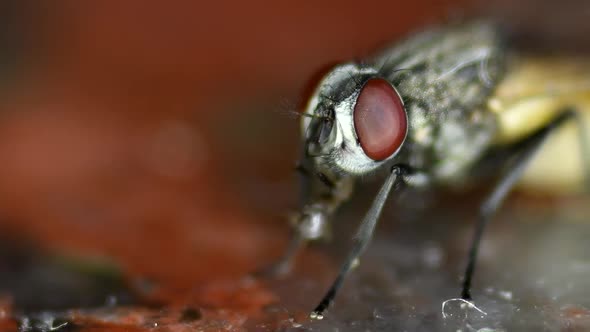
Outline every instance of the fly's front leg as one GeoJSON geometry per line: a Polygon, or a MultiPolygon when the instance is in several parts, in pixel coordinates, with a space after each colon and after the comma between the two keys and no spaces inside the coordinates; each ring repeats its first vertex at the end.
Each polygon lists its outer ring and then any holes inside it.
{"type": "Polygon", "coordinates": [[[580,146],[580,154],[582,163],[584,185],[584,189],[586,193],[590,193],[590,131],[589,133],[590,128],[588,128],[587,123],[584,119],[580,111],[573,111],[575,119],[577,123],[578,131],[578,138],[580,146]]]}
{"type": "Polygon", "coordinates": [[[392,169],[377,195],[359,227],[353,240],[353,245],[336,278],[329,289],[313,312],[309,315],[311,319],[323,319],[323,313],[329,306],[335,297],[337,292],[340,288],[346,276],[357,264],[360,256],[369,244],[371,240],[383,207],[392,189],[405,185],[409,181],[412,176],[409,167],[400,165],[396,165],[392,169]]]}
{"type": "Polygon", "coordinates": [[[292,222],[294,231],[290,241],[283,255],[278,261],[265,271],[265,274],[269,274],[273,276],[282,276],[288,274],[292,269],[297,256],[309,241],[316,240],[327,237],[329,233],[329,217],[326,212],[326,208],[321,204],[312,204],[304,207],[302,212],[292,217],[292,222]]]}
{"type": "MultiPolygon", "coordinates": [[[[513,158],[509,160],[510,164],[507,170],[491,193],[480,207],[478,220],[474,232],[468,256],[468,261],[464,274],[461,295],[462,299],[471,300],[471,286],[476,264],[479,249],[484,231],[487,225],[499,207],[510,191],[521,177],[532,158],[549,136],[569,120],[577,119],[577,113],[572,110],[568,110],[561,113],[548,124],[537,131],[529,137],[518,143],[517,143],[513,158]]],[[[587,173],[590,172],[589,164],[586,157],[585,165],[587,173]]],[[[586,136],[585,129],[580,126],[581,137],[586,136]]],[[[586,156],[589,151],[582,151],[586,156]]],[[[582,144],[583,149],[588,145],[582,144]]]]}
{"type": "Polygon", "coordinates": [[[353,187],[353,179],[349,177],[331,177],[318,171],[314,171],[301,165],[296,168],[299,172],[301,177],[301,206],[300,211],[290,217],[290,222],[293,228],[293,234],[289,244],[281,258],[274,264],[263,271],[263,274],[274,276],[281,276],[289,273],[292,269],[297,256],[302,250],[308,242],[328,238],[330,237],[330,223],[333,215],[340,205],[350,197],[353,187]]]}

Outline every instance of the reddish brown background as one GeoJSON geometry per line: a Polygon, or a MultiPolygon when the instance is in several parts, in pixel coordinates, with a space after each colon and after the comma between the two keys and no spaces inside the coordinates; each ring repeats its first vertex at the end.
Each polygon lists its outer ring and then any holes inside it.
{"type": "Polygon", "coordinates": [[[133,273],[145,273],[161,279],[180,281],[186,286],[203,280],[242,273],[276,255],[268,249],[277,249],[284,238],[255,225],[273,223],[272,229],[285,229],[281,215],[295,197],[289,178],[295,154],[296,123],[279,112],[294,109],[309,77],[327,63],[357,57],[412,29],[448,16],[460,4],[440,1],[303,1],[284,3],[260,1],[176,2],[163,5],[157,2],[121,1],[90,2],[62,1],[37,8],[22,6],[23,56],[17,66],[15,77],[3,95],[0,127],[0,201],[4,221],[53,248],[80,250],[112,255],[133,273]],[[193,263],[206,261],[206,271],[193,263]]]}
{"type": "MultiPolygon", "coordinates": [[[[460,0],[393,1],[389,0],[351,1],[177,1],[173,2],[64,0],[57,2],[15,2],[11,18],[15,23],[8,32],[17,40],[18,55],[0,86],[0,205],[2,228],[33,240],[47,251],[106,256],[119,265],[129,279],[146,278],[159,286],[164,303],[207,303],[214,309],[233,305],[247,313],[277,299],[264,288],[241,298],[232,281],[275,259],[286,242],[288,231],[284,216],[296,201],[296,187],[291,176],[297,149],[297,122],[285,114],[299,104],[307,82],[318,70],[333,62],[362,57],[385,43],[426,25],[469,15],[474,3],[460,0]]],[[[530,7],[521,6],[522,26],[536,18],[530,7]]],[[[243,321],[233,320],[238,328],[243,321]]]]}

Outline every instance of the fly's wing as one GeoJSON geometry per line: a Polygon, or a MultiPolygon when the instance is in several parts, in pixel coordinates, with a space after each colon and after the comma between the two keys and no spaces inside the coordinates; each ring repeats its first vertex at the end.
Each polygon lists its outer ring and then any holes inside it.
{"type": "Polygon", "coordinates": [[[531,189],[549,191],[573,191],[588,190],[583,186],[587,172],[584,160],[589,160],[590,131],[590,60],[584,58],[566,57],[543,57],[523,56],[513,59],[507,75],[488,102],[488,108],[498,116],[498,131],[496,137],[496,144],[503,145],[514,143],[526,137],[546,124],[558,114],[568,108],[576,109],[580,115],[582,127],[586,129],[582,132],[575,122],[565,125],[549,139],[527,169],[521,184],[531,189]]]}

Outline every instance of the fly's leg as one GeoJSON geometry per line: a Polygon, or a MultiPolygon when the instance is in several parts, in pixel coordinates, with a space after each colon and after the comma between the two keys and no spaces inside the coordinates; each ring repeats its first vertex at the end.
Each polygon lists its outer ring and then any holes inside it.
{"type": "MultiPolygon", "coordinates": [[[[468,256],[468,262],[465,271],[462,285],[461,298],[471,301],[471,286],[477,258],[482,236],[487,225],[492,217],[515,184],[519,180],[532,158],[539,149],[548,136],[568,120],[575,119],[578,114],[572,110],[567,110],[559,115],[548,124],[518,144],[517,149],[507,172],[502,177],[496,186],[480,207],[468,256]]],[[[580,127],[581,135],[585,135],[583,128],[580,127]]],[[[590,170],[590,166],[585,169],[590,170]]],[[[586,154],[588,151],[582,151],[586,154]]],[[[583,150],[585,145],[582,144],[583,150]]]]}
{"type": "Polygon", "coordinates": [[[264,276],[277,277],[284,276],[288,274],[292,271],[293,265],[298,253],[302,250],[306,243],[306,242],[297,231],[295,234],[291,236],[290,242],[282,257],[277,261],[264,269],[258,272],[258,274],[264,276]]]}
{"type": "Polygon", "coordinates": [[[590,192],[590,131],[589,133],[590,128],[587,127],[582,115],[580,112],[573,112],[577,123],[579,136],[580,148],[581,149],[580,154],[582,160],[582,164],[584,175],[584,188],[586,192],[590,192]]]}
{"type": "Polygon", "coordinates": [[[264,275],[278,277],[283,276],[291,272],[295,260],[297,256],[309,241],[317,240],[326,237],[328,233],[328,215],[326,215],[326,207],[322,204],[311,204],[304,207],[302,214],[295,217],[294,233],[291,238],[290,242],[283,255],[279,260],[261,272],[264,275]]]}
{"type": "Polygon", "coordinates": [[[398,165],[392,167],[392,171],[385,181],[364,218],[353,240],[353,245],[336,278],[329,289],[313,312],[309,315],[311,319],[323,319],[323,313],[329,307],[346,276],[358,261],[359,257],[370,242],[375,228],[383,207],[387,199],[392,188],[397,187],[404,184],[406,180],[405,177],[409,171],[407,167],[398,165]]]}
{"type": "MultiPolygon", "coordinates": [[[[290,242],[282,256],[275,262],[261,271],[259,274],[275,277],[286,275],[291,272],[296,256],[303,248],[307,241],[305,239],[299,229],[299,225],[294,225],[295,231],[291,236],[290,242]]],[[[309,180],[310,172],[304,164],[298,163],[295,168],[295,169],[300,175],[302,186],[302,196],[301,201],[305,200],[305,195],[308,195],[309,189],[309,180]]]]}
{"type": "Polygon", "coordinates": [[[310,170],[301,163],[296,168],[300,175],[301,179],[301,205],[300,212],[291,217],[291,223],[294,230],[290,242],[282,256],[274,263],[260,271],[257,274],[264,276],[278,277],[286,275],[291,272],[296,258],[308,242],[314,240],[326,237],[329,232],[328,227],[329,219],[334,209],[337,204],[330,204],[331,200],[324,201],[320,200],[316,202],[309,202],[311,193],[312,180],[321,183],[320,185],[329,187],[328,189],[334,189],[328,179],[322,173],[312,174],[310,170]],[[318,176],[312,179],[312,175],[318,176]]]}

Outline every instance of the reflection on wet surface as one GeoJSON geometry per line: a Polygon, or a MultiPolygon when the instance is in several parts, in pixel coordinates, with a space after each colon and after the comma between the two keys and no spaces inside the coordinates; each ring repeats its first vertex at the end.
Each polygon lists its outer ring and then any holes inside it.
{"type": "MultiPolygon", "coordinates": [[[[465,264],[468,239],[471,233],[470,216],[461,212],[463,204],[449,205],[443,209],[427,210],[421,219],[406,223],[390,220],[383,222],[374,242],[361,262],[359,269],[347,280],[343,291],[322,321],[302,320],[302,326],[292,330],[324,331],[328,330],[351,331],[458,331],[582,331],[590,328],[590,259],[585,240],[590,234],[590,225],[573,214],[561,213],[549,207],[520,198],[501,211],[486,234],[475,278],[473,293],[475,308],[456,299],[460,293],[460,278],[465,264]]],[[[292,303],[297,310],[312,309],[330,282],[317,283],[309,274],[276,285],[285,303],[292,303]]],[[[358,213],[349,208],[341,222],[353,222],[358,213]]],[[[584,204],[579,201],[571,206],[581,208],[584,204]]],[[[467,202],[475,200],[463,197],[467,202]]]]}

